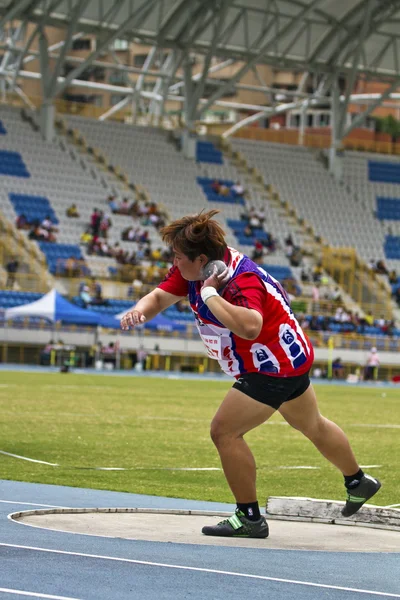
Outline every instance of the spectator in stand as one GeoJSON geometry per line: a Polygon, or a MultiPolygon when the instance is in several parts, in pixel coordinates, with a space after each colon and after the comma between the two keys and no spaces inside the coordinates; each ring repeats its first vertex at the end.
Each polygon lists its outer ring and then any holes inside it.
{"type": "Polygon", "coordinates": [[[149,235],[149,234],[148,230],[145,230],[140,233],[138,241],[142,244],[150,244],[149,235]]]}
{"type": "Polygon", "coordinates": [[[398,278],[398,276],[396,270],[392,270],[389,274],[389,283],[392,285],[397,284],[398,278]]]}
{"type": "Polygon", "coordinates": [[[219,195],[226,197],[228,197],[230,192],[228,185],[222,184],[219,189],[219,195]]]}
{"type": "Polygon", "coordinates": [[[113,342],[110,342],[108,345],[103,347],[102,350],[103,359],[104,363],[111,363],[115,369],[116,363],[116,350],[117,350],[113,342]]]}
{"type": "Polygon", "coordinates": [[[377,351],[376,347],[372,347],[369,354],[367,358],[366,364],[364,372],[364,380],[370,380],[377,379],[378,372],[378,368],[380,364],[380,360],[377,351]]]}
{"type": "Polygon", "coordinates": [[[267,232],[267,238],[261,241],[262,245],[268,250],[268,253],[274,253],[276,250],[278,244],[276,239],[274,238],[272,234],[267,232]]]}
{"type": "Polygon", "coordinates": [[[28,222],[27,218],[26,218],[25,214],[21,214],[17,216],[16,221],[16,225],[17,229],[29,230],[31,227],[31,226],[28,222]]]}
{"type": "Polygon", "coordinates": [[[118,208],[115,212],[122,215],[129,215],[131,212],[131,206],[130,206],[128,198],[125,197],[120,204],[118,208]]]}
{"type": "Polygon", "coordinates": [[[107,240],[108,235],[108,231],[111,226],[112,226],[112,222],[108,214],[103,214],[105,213],[101,212],[100,229],[100,237],[102,237],[107,240]]]}
{"type": "Polygon", "coordinates": [[[75,203],[71,204],[66,210],[66,216],[69,218],[79,218],[80,216],[79,212],[75,203]]]}
{"type": "Polygon", "coordinates": [[[220,189],[221,185],[219,181],[216,178],[211,184],[210,186],[212,190],[218,194],[220,193],[220,189]]]}
{"type": "Polygon", "coordinates": [[[101,289],[96,289],[95,293],[93,294],[91,298],[90,305],[101,306],[105,306],[109,304],[108,300],[103,298],[102,294],[101,289]]]}
{"type": "Polygon", "coordinates": [[[367,325],[372,326],[374,325],[374,318],[371,311],[368,311],[364,318],[367,325]]]}
{"type": "Polygon", "coordinates": [[[121,235],[121,239],[124,241],[133,241],[131,242],[137,241],[139,229],[137,227],[136,230],[133,226],[129,226],[122,231],[121,235]]]}
{"type": "Polygon", "coordinates": [[[389,272],[385,265],[383,260],[378,260],[376,263],[375,267],[375,271],[377,274],[388,275],[389,275],[389,272]]]}
{"type": "Polygon", "coordinates": [[[297,267],[301,265],[302,259],[302,252],[299,246],[293,246],[293,251],[289,259],[291,266],[297,267]]]}
{"type": "Polygon", "coordinates": [[[400,286],[395,290],[394,297],[394,298],[399,308],[400,306],[400,286]]]}
{"type": "Polygon", "coordinates": [[[319,283],[321,282],[321,278],[323,274],[323,269],[321,264],[319,263],[313,267],[313,282],[315,283],[319,283]]]}
{"type": "Polygon", "coordinates": [[[232,185],[230,189],[234,197],[241,196],[243,196],[245,191],[243,187],[238,180],[234,185],[232,185]]]}
{"type": "Polygon", "coordinates": [[[334,303],[338,303],[341,302],[341,293],[339,287],[336,287],[331,291],[329,299],[333,301],[334,303]]]}
{"type": "Polygon", "coordinates": [[[81,234],[80,239],[81,244],[90,245],[93,239],[93,236],[91,232],[91,228],[89,227],[87,227],[85,231],[81,234]]]}
{"type": "Polygon", "coordinates": [[[257,217],[259,221],[261,226],[263,226],[265,222],[266,217],[265,213],[265,209],[263,207],[257,210],[256,211],[255,216],[257,217]]]}
{"type": "Polygon", "coordinates": [[[250,226],[248,225],[247,224],[243,231],[244,236],[249,238],[253,237],[253,232],[250,226]]]}
{"type": "Polygon", "coordinates": [[[142,280],[137,277],[135,277],[132,282],[132,288],[135,296],[140,296],[143,286],[144,285],[142,280]]]}
{"type": "Polygon", "coordinates": [[[119,212],[119,208],[115,198],[117,198],[114,196],[109,196],[107,200],[109,210],[114,214],[119,212]]]}
{"type": "Polygon", "coordinates": [[[263,247],[260,241],[256,240],[251,259],[258,264],[261,264],[263,256],[263,247]]]}
{"type": "Polygon", "coordinates": [[[93,212],[90,218],[90,224],[92,229],[92,233],[94,237],[100,236],[99,235],[100,227],[100,223],[102,218],[102,214],[99,212],[97,208],[94,208],[93,212]]]}
{"type": "Polygon", "coordinates": [[[338,357],[332,361],[332,374],[334,379],[343,379],[344,375],[344,366],[340,357],[338,357]]]}
{"type": "Polygon", "coordinates": [[[261,224],[258,218],[255,213],[254,214],[250,216],[249,222],[249,226],[252,230],[261,228],[261,224]]]}
{"type": "Polygon", "coordinates": [[[50,215],[47,215],[45,219],[41,222],[41,226],[42,228],[47,230],[50,233],[59,231],[58,230],[58,228],[54,226],[54,225],[51,219],[50,215]]]}
{"type": "Polygon", "coordinates": [[[68,276],[69,277],[74,277],[79,276],[80,272],[80,267],[75,257],[71,256],[65,260],[64,263],[63,268],[64,274],[68,276]]]}
{"type": "Polygon", "coordinates": [[[15,284],[16,278],[16,273],[18,272],[19,266],[19,261],[15,258],[11,259],[6,265],[7,278],[6,283],[6,288],[13,289],[15,284]]]}
{"type": "Polygon", "coordinates": [[[90,294],[90,290],[88,285],[84,284],[81,288],[79,293],[79,297],[84,308],[88,308],[87,307],[90,303],[92,299],[91,295],[90,294]]]}

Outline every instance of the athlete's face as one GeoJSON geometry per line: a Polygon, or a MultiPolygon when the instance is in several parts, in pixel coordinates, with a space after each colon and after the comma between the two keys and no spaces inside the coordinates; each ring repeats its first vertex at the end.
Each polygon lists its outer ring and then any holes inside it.
{"type": "Polygon", "coordinates": [[[208,261],[207,256],[203,254],[195,258],[193,261],[184,254],[177,249],[174,249],[174,264],[179,270],[183,278],[189,281],[196,281],[202,279],[201,274],[202,269],[208,261]]]}

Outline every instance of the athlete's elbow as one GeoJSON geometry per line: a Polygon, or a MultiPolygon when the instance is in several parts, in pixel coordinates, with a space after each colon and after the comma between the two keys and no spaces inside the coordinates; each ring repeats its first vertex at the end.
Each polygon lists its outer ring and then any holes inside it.
{"type": "Polygon", "coordinates": [[[260,334],[261,329],[258,324],[248,324],[244,329],[244,335],[242,336],[244,339],[252,341],[258,338],[260,334]]]}

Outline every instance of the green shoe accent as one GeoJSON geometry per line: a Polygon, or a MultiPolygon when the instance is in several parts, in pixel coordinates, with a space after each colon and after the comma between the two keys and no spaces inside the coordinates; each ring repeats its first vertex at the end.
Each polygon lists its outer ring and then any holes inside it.
{"type": "MultiPolygon", "coordinates": [[[[242,522],[239,518],[236,513],[228,519],[228,521],[232,526],[235,530],[239,529],[243,527],[243,523],[242,522]]],[[[237,514],[240,514],[241,516],[245,516],[241,512],[237,514]]]]}
{"type": "Polygon", "coordinates": [[[257,521],[252,521],[246,518],[242,511],[236,510],[235,514],[228,518],[214,525],[206,526],[202,528],[202,533],[206,535],[216,536],[231,537],[258,538],[267,538],[269,534],[268,524],[262,515],[257,521]]]}
{"type": "Polygon", "coordinates": [[[350,494],[347,495],[347,500],[350,502],[365,502],[366,500],[366,498],[362,497],[354,496],[350,494]]]}

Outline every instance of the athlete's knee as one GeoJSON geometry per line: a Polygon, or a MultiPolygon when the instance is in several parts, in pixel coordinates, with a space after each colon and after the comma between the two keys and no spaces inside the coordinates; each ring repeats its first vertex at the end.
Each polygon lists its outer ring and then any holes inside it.
{"type": "Polygon", "coordinates": [[[211,422],[210,432],[210,436],[213,442],[216,447],[220,447],[226,444],[231,440],[237,436],[227,428],[225,422],[215,419],[211,422]]]}
{"type": "Polygon", "coordinates": [[[296,427],[304,435],[312,441],[316,440],[324,436],[326,432],[327,423],[327,419],[318,413],[312,420],[302,423],[300,427],[296,427]]]}

